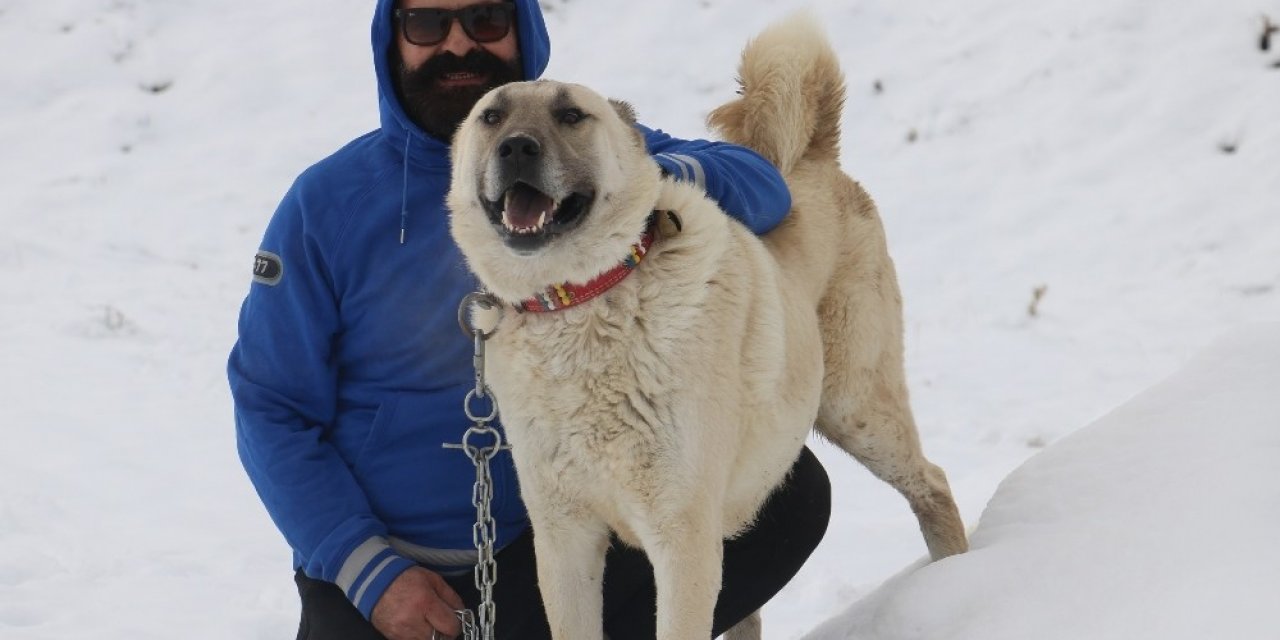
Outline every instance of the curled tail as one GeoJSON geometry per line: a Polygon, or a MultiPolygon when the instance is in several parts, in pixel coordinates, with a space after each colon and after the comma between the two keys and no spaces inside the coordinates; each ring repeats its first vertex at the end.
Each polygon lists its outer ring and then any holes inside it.
{"type": "Polygon", "coordinates": [[[798,13],[769,27],[745,47],[739,68],[741,97],[715,109],[708,118],[708,124],[727,141],[752,148],[777,166],[786,177],[802,158],[837,161],[839,152],[840,121],[845,95],[844,81],[837,58],[820,26],[813,17],[805,13],[798,13]]]}

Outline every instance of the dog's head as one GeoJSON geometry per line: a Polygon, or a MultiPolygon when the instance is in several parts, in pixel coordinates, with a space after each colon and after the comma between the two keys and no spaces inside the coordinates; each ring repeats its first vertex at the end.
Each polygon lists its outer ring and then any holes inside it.
{"type": "Polygon", "coordinates": [[[648,154],[629,105],[606,99],[583,86],[546,81],[505,84],[480,99],[454,137],[452,183],[448,198],[453,236],[476,274],[492,293],[512,303],[560,282],[582,283],[619,263],[640,236],[657,197],[660,169],[648,154]]]}

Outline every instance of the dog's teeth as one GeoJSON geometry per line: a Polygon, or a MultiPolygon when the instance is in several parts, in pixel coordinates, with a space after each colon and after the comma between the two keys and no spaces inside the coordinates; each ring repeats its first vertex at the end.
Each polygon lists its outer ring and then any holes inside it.
{"type": "Polygon", "coordinates": [[[518,225],[512,221],[509,211],[504,210],[502,214],[501,223],[506,230],[511,233],[523,235],[528,235],[540,232],[545,226],[550,215],[549,211],[542,211],[539,216],[537,222],[531,225],[518,225]]]}

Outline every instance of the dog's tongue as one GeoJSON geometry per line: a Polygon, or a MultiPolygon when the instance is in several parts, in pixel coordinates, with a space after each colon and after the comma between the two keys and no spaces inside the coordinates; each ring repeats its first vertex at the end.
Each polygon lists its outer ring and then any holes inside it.
{"type": "Polygon", "coordinates": [[[509,190],[506,196],[505,214],[508,223],[517,228],[526,228],[537,227],[543,213],[546,213],[548,219],[552,216],[555,204],[551,197],[521,182],[509,190]]]}

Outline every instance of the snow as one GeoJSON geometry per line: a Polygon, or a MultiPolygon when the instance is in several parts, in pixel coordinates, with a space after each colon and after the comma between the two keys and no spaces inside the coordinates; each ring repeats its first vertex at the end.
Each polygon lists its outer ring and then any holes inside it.
{"type": "MultiPolygon", "coordinates": [[[[1275,0],[1155,4],[1138,0],[973,0],[957,3],[892,0],[546,1],[555,48],[548,77],[581,82],[636,105],[644,121],[678,136],[702,136],[705,112],[732,94],[735,58],[750,35],[803,5],[827,23],[849,79],[843,164],[878,198],[906,300],[909,380],[926,453],[947,470],[967,523],[976,524],[974,554],[912,571],[925,549],[905,501],[836,450],[814,443],[835,484],[835,510],[827,538],[800,575],[764,611],[767,638],[800,638],[826,621],[825,638],[853,627],[888,638],[934,628],[933,637],[1050,628],[1110,622],[1118,637],[1280,637],[1258,614],[1280,571],[1260,536],[1280,525],[1275,472],[1256,465],[1277,447],[1255,423],[1280,420],[1274,402],[1247,391],[1278,376],[1261,368],[1256,381],[1235,370],[1274,353],[1275,325],[1232,335],[1239,326],[1280,318],[1280,45],[1261,52],[1262,14],[1280,18],[1275,0]],[[1077,435],[1072,433],[1184,366],[1186,372],[1077,435]],[[1202,417],[1239,386],[1233,421],[1202,417]],[[1198,361],[1191,358],[1223,333],[1238,337],[1198,361]],[[1181,390],[1196,381],[1223,394],[1213,399],[1181,390]],[[1205,440],[1206,425],[1249,442],[1205,440]]],[[[298,619],[287,548],[261,508],[236,459],[223,365],[261,231],[287,185],[306,166],[377,123],[368,46],[369,3],[131,0],[0,0],[3,90],[0,107],[0,425],[0,638],[206,639],[292,637],[298,619]]],[[[1090,627],[1073,637],[1109,637],[1090,627]]]]}
{"type": "Polygon", "coordinates": [[[1238,331],[1193,360],[1185,369],[1029,460],[1001,483],[971,537],[971,552],[906,571],[805,638],[810,640],[864,638],[879,640],[927,639],[1127,639],[1280,638],[1273,611],[1280,588],[1280,549],[1273,543],[1276,518],[1280,513],[1280,473],[1274,460],[1280,449],[1280,393],[1280,323],[1238,331]]]}

